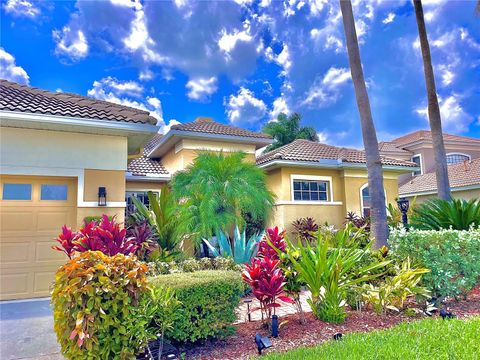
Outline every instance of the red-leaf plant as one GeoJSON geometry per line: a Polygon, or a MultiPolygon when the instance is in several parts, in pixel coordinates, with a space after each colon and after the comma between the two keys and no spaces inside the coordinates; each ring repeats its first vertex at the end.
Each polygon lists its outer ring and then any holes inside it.
{"type": "MultiPolygon", "coordinates": [[[[253,294],[259,301],[262,314],[262,321],[266,319],[270,320],[272,315],[275,315],[275,309],[282,305],[276,301],[279,300],[289,303],[294,303],[293,299],[284,295],[285,276],[279,266],[280,261],[276,252],[269,246],[267,241],[264,239],[260,242],[258,255],[250,263],[245,265],[245,270],[242,275],[243,279],[251,286],[253,294]]],[[[278,228],[267,229],[267,237],[276,245],[283,247],[283,233],[279,233],[278,228]]]]}
{"type": "Polygon", "coordinates": [[[53,249],[64,252],[70,259],[77,252],[96,251],[100,251],[107,255],[112,256],[120,253],[126,255],[135,253],[139,246],[134,238],[126,237],[126,230],[117,223],[115,216],[110,220],[107,215],[103,215],[100,222],[93,221],[89,222],[85,222],[84,226],[76,233],[66,226],[62,226],[62,232],[56,239],[60,246],[54,246],[53,249]]]}

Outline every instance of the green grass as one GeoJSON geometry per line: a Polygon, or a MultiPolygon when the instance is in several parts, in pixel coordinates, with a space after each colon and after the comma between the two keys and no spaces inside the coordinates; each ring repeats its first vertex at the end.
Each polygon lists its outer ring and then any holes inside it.
{"type": "Polygon", "coordinates": [[[480,317],[468,320],[454,320],[430,319],[407,323],[403,323],[390,329],[366,333],[344,334],[342,341],[333,341],[311,348],[300,348],[284,353],[271,353],[264,359],[333,359],[337,360],[342,359],[420,359],[437,360],[446,359],[451,360],[480,359],[480,317]]]}

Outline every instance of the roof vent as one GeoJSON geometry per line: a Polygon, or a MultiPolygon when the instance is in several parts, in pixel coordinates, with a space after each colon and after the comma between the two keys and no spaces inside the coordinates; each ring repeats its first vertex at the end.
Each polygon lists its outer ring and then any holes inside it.
{"type": "Polygon", "coordinates": [[[193,121],[196,122],[206,122],[210,123],[214,122],[213,118],[207,117],[198,117],[193,121]]]}

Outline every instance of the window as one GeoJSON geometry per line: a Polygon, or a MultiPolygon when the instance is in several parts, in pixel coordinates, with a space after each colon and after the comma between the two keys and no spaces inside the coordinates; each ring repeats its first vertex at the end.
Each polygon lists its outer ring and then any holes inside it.
{"type": "Polygon", "coordinates": [[[420,169],[416,171],[412,172],[413,176],[421,175],[422,173],[422,165],[421,156],[420,154],[418,155],[414,155],[411,159],[411,161],[415,163],[420,169]]]}
{"type": "Polygon", "coordinates": [[[328,196],[329,192],[329,181],[321,180],[311,180],[293,179],[293,201],[330,201],[328,196]]]}
{"type": "Polygon", "coordinates": [[[32,186],[31,184],[11,184],[5,183],[3,186],[3,191],[2,200],[31,200],[32,186]]]}
{"type": "Polygon", "coordinates": [[[370,198],[368,184],[367,184],[362,187],[360,191],[361,193],[361,206],[362,216],[366,217],[370,217],[371,200],[370,198]]]}
{"type": "MultiPolygon", "coordinates": [[[[135,206],[133,202],[132,197],[135,197],[149,209],[150,209],[150,204],[149,200],[148,195],[147,196],[148,191],[127,191],[126,194],[126,214],[127,216],[135,211],[135,206]]],[[[158,192],[153,192],[153,193],[157,198],[159,194],[158,192]]]]}
{"type": "Polygon", "coordinates": [[[451,153],[446,155],[447,164],[454,164],[459,163],[465,161],[467,161],[471,159],[469,155],[458,153],[451,153]]]}
{"type": "Polygon", "coordinates": [[[41,187],[41,195],[40,199],[43,200],[66,201],[68,196],[68,187],[67,185],[59,184],[42,184],[41,187]]]}

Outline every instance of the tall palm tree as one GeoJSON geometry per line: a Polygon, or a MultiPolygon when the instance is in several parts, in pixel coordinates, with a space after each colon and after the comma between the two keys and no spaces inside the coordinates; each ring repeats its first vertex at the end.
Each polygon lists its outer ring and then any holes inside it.
{"type": "Polygon", "coordinates": [[[317,133],[313,127],[303,127],[300,125],[301,119],[301,115],[298,113],[294,113],[289,116],[281,112],[277,117],[277,121],[266,124],[263,129],[264,132],[270,135],[274,138],[274,143],[267,147],[266,151],[270,151],[282,146],[290,143],[297,139],[304,139],[314,141],[318,141],[318,137],[317,133]]]}
{"type": "Polygon", "coordinates": [[[372,117],[370,105],[363,72],[358,42],[352,8],[351,0],[340,0],[340,4],[342,15],[346,41],[351,73],[355,91],[357,104],[360,115],[362,133],[366,157],[366,161],[368,173],[368,183],[371,200],[371,220],[372,218],[371,232],[375,240],[375,247],[387,246],[388,231],[387,218],[383,180],[383,172],[374,123],[372,117]]]}
{"type": "Polygon", "coordinates": [[[422,4],[420,0],[414,0],[415,12],[423,61],[428,101],[428,116],[431,130],[436,172],[436,177],[438,193],[439,198],[446,200],[451,199],[450,187],[448,175],[448,170],[446,158],[446,154],[443,140],[441,119],[439,106],[437,96],[434,76],[429,45],[427,36],[422,4]]]}

